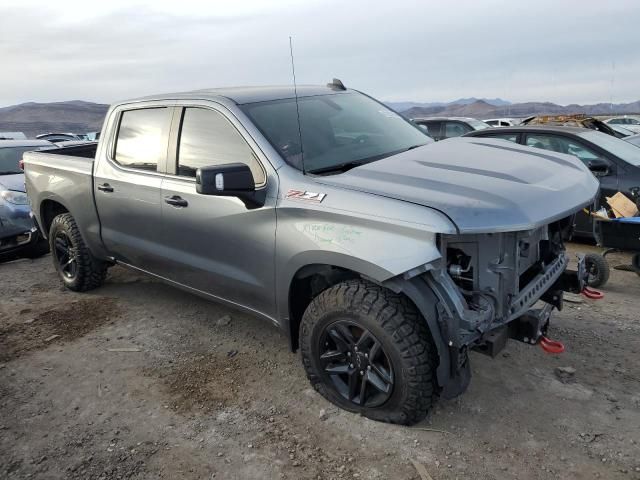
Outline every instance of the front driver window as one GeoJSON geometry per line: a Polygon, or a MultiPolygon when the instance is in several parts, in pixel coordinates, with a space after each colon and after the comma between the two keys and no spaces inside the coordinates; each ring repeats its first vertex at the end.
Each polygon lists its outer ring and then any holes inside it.
{"type": "Polygon", "coordinates": [[[178,175],[182,176],[195,177],[197,168],[232,163],[244,163],[250,167],[256,185],[259,186],[265,183],[265,175],[262,168],[250,147],[235,127],[219,112],[203,108],[184,108],[178,150],[178,175]]]}

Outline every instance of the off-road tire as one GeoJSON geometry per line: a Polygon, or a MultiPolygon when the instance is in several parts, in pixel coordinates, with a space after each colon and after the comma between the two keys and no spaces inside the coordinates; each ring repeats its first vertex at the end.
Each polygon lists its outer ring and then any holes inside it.
{"type": "Polygon", "coordinates": [[[106,277],[109,264],[103,261],[97,259],[93,256],[83,240],[78,227],[72,215],[68,213],[57,215],[53,220],[49,232],[49,244],[54,262],[54,265],[65,287],[73,291],[82,292],[91,290],[97,288],[102,285],[106,277]],[[56,235],[60,232],[64,232],[70,241],[75,250],[75,255],[77,266],[75,275],[71,278],[66,277],[62,272],[56,256],[55,247],[55,243],[56,235]]]}
{"type": "Polygon", "coordinates": [[[437,356],[434,344],[425,320],[408,299],[370,282],[361,280],[348,280],[322,291],[310,304],[303,315],[300,328],[300,347],[303,364],[311,384],[323,397],[340,407],[378,421],[408,425],[416,423],[425,417],[435,401],[437,356]],[[392,393],[385,403],[373,408],[357,405],[340,395],[320,365],[319,354],[323,347],[321,343],[321,333],[330,325],[345,318],[365,328],[375,336],[381,344],[393,367],[394,381],[392,393]]]}
{"type": "Polygon", "coordinates": [[[608,262],[605,257],[599,254],[589,253],[584,256],[585,267],[589,275],[587,279],[587,285],[590,287],[603,287],[607,282],[610,275],[610,267],[608,262]]]}

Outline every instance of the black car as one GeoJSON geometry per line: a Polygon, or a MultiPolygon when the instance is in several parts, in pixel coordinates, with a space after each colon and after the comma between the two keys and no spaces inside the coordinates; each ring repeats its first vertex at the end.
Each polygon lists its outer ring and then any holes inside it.
{"type": "Polygon", "coordinates": [[[428,135],[436,141],[461,136],[469,132],[490,128],[490,125],[473,118],[461,117],[430,117],[428,118],[412,118],[411,121],[416,124],[425,128],[428,135]]]}
{"type": "MultiPolygon", "coordinates": [[[[502,139],[524,145],[577,156],[599,179],[601,187],[599,205],[606,206],[606,197],[610,197],[619,191],[637,202],[640,200],[640,147],[631,143],[591,129],[561,126],[524,126],[520,127],[504,127],[472,132],[464,136],[502,139]]],[[[575,236],[593,237],[592,218],[584,214],[579,214],[576,219],[575,236]]]]}

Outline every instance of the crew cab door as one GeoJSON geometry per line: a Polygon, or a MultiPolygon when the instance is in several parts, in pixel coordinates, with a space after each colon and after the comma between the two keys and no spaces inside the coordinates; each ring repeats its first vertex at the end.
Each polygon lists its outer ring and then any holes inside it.
{"type": "Polygon", "coordinates": [[[122,262],[156,273],[162,261],[161,226],[161,182],[166,163],[167,146],[173,108],[166,106],[138,106],[115,111],[107,131],[114,132],[111,138],[102,139],[106,144],[98,154],[94,174],[94,196],[101,227],[101,239],[110,255],[122,262]]]}
{"type": "Polygon", "coordinates": [[[277,193],[277,176],[239,122],[223,109],[208,104],[184,106],[174,117],[168,171],[162,186],[162,240],[166,250],[165,277],[174,281],[248,308],[275,316],[274,263],[276,218],[275,205],[277,193]],[[229,163],[244,163],[250,166],[257,188],[268,188],[266,205],[256,208],[247,207],[239,198],[197,194],[195,178],[197,168],[229,163]]]}

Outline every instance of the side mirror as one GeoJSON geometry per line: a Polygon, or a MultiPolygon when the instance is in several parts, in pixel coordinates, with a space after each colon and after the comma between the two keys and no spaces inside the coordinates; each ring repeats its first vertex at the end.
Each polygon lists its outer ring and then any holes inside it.
{"type": "Polygon", "coordinates": [[[597,159],[589,160],[587,166],[591,171],[594,175],[599,177],[609,175],[610,164],[607,160],[600,158],[597,159]]]}
{"type": "Polygon", "coordinates": [[[241,163],[232,163],[198,168],[196,172],[196,189],[197,193],[205,195],[226,196],[236,197],[243,201],[248,208],[256,208],[264,205],[266,197],[266,188],[256,190],[252,173],[248,165],[241,163]]]}
{"type": "Polygon", "coordinates": [[[424,133],[428,134],[429,132],[429,131],[428,127],[422,124],[417,124],[417,127],[423,131],[424,133]]]}

